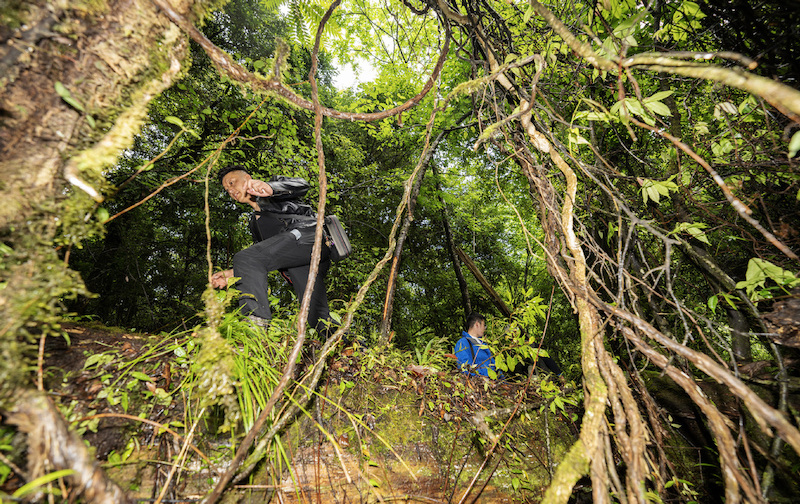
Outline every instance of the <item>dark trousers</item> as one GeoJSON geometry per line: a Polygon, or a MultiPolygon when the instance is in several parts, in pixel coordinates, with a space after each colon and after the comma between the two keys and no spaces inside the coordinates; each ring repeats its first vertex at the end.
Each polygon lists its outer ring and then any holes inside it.
{"type": "Polygon", "coordinates": [[[549,372],[557,376],[561,376],[562,371],[556,362],[552,358],[540,356],[537,360],[537,369],[544,372],[549,372]]]}
{"type": "MultiPolygon", "coordinates": [[[[241,277],[236,286],[242,293],[239,303],[242,308],[242,313],[254,315],[266,319],[271,319],[271,311],[268,296],[268,279],[267,275],[270,271],[285,270],[291,282],[298,299],[302,301],[307,282],[314,239],[315,227],[309,227],[289,232],[284,232],[255,244],[235,254],[233,260],[234,276],[241,277]]],[[[322,255],[313,291],[311,295],[308,323],[319,331],[324,329],[325,324],[330,318],[325,283],[325,277],[330,266],[328,246],[323,246],[322,255]]]]}
{"type": "MultiPolygon", "coordinates": [[[[557,376],[561,375],[562,371],[556,362],[550,357],[539,356],[536,360],[536,370],[540,372],[551,373],[557,376]]],[[[533,364],[533,359],[527,359],[518,363],[511,374],[523,377],[527,376],[529,369],[533,364]]]]}

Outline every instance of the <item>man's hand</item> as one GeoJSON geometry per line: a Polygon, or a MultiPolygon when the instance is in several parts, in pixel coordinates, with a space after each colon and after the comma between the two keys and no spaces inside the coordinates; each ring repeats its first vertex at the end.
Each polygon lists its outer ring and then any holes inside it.
{"type": "Polygon", "coordinates": [[[213,274],[211,278],[211,283],[214,288],[226,288],[228,284],[227,279],[233,276],[233,272],[232,268],[227,270],[221,271],[213,274]]]}
{"type": "Polygon", "coordinates": [[[266,182],[259,180],[255,179],[251,179],[246,182],[245,190],[249,194],[259,197],[269,197],[273,195],[273,190],[271,186],[266,182]]]}

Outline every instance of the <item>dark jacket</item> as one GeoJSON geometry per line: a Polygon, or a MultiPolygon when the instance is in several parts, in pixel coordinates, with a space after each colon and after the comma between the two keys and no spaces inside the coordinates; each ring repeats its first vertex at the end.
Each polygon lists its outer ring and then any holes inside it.
{"type": "Polygon", "coordinates": [[[310,186],[306,180],[299,178],[280,176],[276,176],[268,181],[273,190],[273,196],[256,199],[261,210],[253,213],[250,217],[248,226],[255,243],[270,238],[280,233],[316,225],[316,215],[311,206],[304,203],[301,198],[308,192],[310,186]]]}

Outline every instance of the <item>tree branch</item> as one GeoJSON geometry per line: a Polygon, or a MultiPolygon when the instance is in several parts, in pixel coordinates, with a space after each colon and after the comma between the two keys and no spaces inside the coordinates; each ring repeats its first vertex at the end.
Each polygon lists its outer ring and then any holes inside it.
{"type": "MultiPolygon", "coordinates": [[[[196,42],[202,47],[217,67],[220,73],[235,81],[248,84],[253,91],[271,93],[303,109],[314,111],[314,104],[288,88],[279,80],[279,76],[274,75],[268,79],[255,74],[238,64],[225,52],[215,45],[191,23],[185,19],[182,15],[173,9],[168,0],[151,0],[171,21],[177,25],[196,42]]],[[[369,122],[383,119],[397,115],[416,106],[427,94],[431,90],[441,71],[449,51],[449,46],[451,35],[449,25],[445,23],[446,36],[439,57],[431,74],[423,88],[417,95],[398,106],[384,111],[371,113],[362,113],[346,112],[321,106],[321,112],[324,116],[355,121],[362,121],[369,122]]]]}

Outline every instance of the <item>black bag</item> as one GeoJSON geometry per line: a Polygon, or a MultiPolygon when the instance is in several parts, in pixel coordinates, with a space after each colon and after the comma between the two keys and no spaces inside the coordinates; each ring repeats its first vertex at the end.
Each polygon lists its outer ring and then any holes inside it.
{"type": "Polygon", "coordinates": [[[349,256],[353,250],[348,237],[340,221],[336,215],[326,215],[324,230],[327,240],[326,242],[330,249],[330,257],[332,261],[339,261],[349,256]]]}
{"type": "MultiPolygon", "coordinates": [[[[349,256],[353,250],[348,237],[340,221],[336,215],[326,215],[324,221],[323,231],[325,242],[329,247],[330,251],[330,259],[333,261],[339,261],[349,256]]],[[[303,221],[309,223],[316,222],[317,217],[297,214],[280,214],[273,212],[261,212],[271,214],[281,219],[280,216],[284,216],[289,220],[303,221]]]]}

